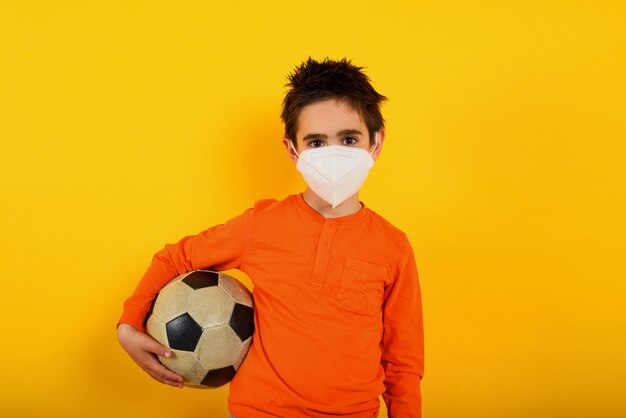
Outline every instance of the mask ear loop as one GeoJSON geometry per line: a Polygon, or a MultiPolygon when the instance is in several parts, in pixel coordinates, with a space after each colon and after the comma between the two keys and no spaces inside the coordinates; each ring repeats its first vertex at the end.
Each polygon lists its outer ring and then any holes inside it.
{"type": "Polygon", "coordinates": [[[378,142],[378,132],[375,132],[375,142],[374,147],[370,153],[369,154],[371,157],[373,153],[376,150],[379,143],[378,142]]]}
{"type": "Polygon", "coordinates": [[[289,142],[294,151],[298,157],[299,159],[300,157],[300,156],[295,147],[295,145],[291,139],[290,138],[289,142]]]}

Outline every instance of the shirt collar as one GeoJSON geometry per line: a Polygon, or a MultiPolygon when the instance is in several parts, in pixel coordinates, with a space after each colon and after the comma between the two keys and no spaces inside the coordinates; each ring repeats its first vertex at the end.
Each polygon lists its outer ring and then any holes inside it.
{"type": "Polygon", "coordinates": [[[368,215],[370,211],[363,202],[359,201],[363,207],[359,211],[353,214],[332,218],[326,218],[311,207],[304,199],[301,192],[297,194],[291,196],[296,202],[298,207],[310,218],[318,222],[325,222],[347,223],[358,222],[364,219],[368,215]]]}

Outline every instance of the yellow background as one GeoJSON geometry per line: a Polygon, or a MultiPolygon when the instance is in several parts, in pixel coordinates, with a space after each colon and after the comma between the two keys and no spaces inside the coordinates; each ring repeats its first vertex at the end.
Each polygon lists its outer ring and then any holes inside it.
{"type": "Polygon", "coordinates": [[[305,187],[281,145],[280,109],[286,74],[306,57],[346,57],[365,67],[377,90],[391,99],[383,108],[387,124],[386,145],[362,192],[361,200],[408,233],[415,250],[423,294],[427,366],[423,381],[424,417],[626,417],[624,387],[626,342],[626,172],[626,6],[620,1],[322,2],[1,1],[0,8],[1,267],[0,417],[226,417],[227,387],[212,391],[180,390],[157,383],[135,365],[118,344],[114,329],[125,298],[131,293],[156,251],[188,234],[196,233],[242,212],[258,198],[280,198],[305,187]]]}

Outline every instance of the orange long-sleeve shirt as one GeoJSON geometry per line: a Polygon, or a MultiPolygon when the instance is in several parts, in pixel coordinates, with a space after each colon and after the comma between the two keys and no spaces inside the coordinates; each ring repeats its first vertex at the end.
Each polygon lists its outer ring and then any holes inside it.
{"type": "Polygon", "coordinates": [[[185,272],[203,268],[218,270],[237,268],[246,273],[253,282],[255,328],[251,348],[230,385],[229,411],[238,418],[285,417],[319,417],[338,416],[354,418],[376,417],[379,410],[378,396],[382,393],[391,418],[421,418],[421,400],[420,383],[424,366],[422,305],[418,275],[412,248],[405,234],[365,206],[356,214],[335,218],[325,218],[310,207],[299,193],[282,200],[262,200],[235,218],[194,235],[189,235],[157,252],[135,291],[124,303],[124,311],[118,323],[128,323],[141,330],[151,302],[161,288],[173,278],[185,272]]]}

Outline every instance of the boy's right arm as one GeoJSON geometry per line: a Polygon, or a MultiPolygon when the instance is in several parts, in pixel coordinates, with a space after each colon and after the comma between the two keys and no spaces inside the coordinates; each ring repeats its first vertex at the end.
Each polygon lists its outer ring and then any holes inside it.
{"type": "Polygon", "coordinates": [[[157,354],[166,357],[169,350],[145,333],[145,320],[153,300],[161,289],[174,278],[189,271],[206,268],[212,269],[217,271],[240,267],[244,257],[252,221],[253,207],[223,224],[214,226],[195,235],[185,236],[174,244],[166,244],[164,248],[155,254],[150,265],[131,296],[124,303],[124,310],[117,324],[117,335],[120,343],[134,361],[151,376],[160,382],[182,387],[182,377],[168,370],[158,361],[157,354]]]}
{"type": "Polygon", "coordinates": [[[149,374],[153,378],[162,383],[183,388],[183,377],[169,370],[158,361],[156,355],[160,355],[167,358],[171,356],[171,351],[166,347],[160,344],[148,335],[136,329],[129,324],[121,323],[117,329],[117,336],[120,343],[136,364],[149,374]]]}

